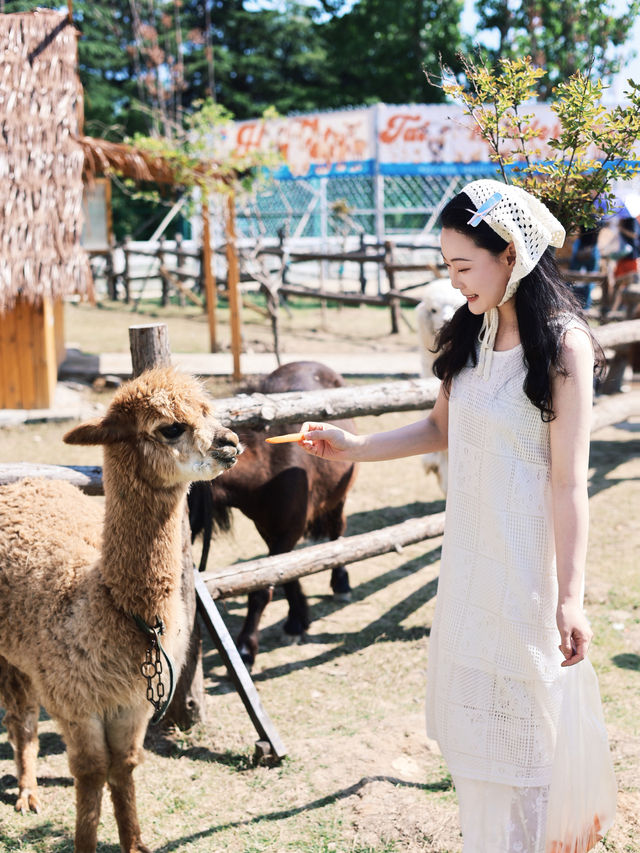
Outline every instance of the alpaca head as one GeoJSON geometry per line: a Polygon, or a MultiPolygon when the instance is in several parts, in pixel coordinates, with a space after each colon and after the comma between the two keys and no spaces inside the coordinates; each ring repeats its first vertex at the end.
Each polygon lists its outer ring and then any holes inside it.
{"type": "Polygon", "coordinates": [[[448,278],[439,278],[426,285],[424,297],[418,308],[419,321],[426,332],[433,340],[442,326],[451,319],[457,308],[466,302],[460,291],[455,289],[448,278]]]}
{"type": "Polygon", "coordinates": [[[137,477],[158,488],[169,488],[196,480],[211,480],[234,465],[240,451],[238,437],[214,418],[210,400],[197,380],[172,368],[155,368],[126,383],[117,391],[105,416],[72,429],[62,439],[68,444],[105,445],[105,459],[131,469],[137,477]]]}

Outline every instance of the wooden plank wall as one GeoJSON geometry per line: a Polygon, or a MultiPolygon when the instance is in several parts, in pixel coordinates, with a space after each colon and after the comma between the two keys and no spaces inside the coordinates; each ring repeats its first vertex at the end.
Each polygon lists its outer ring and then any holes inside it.
{"type": "Polygon", "coordinates": [[[57,378],[58,356],[62,345],[56,336],[55,315],[62,310],[57,306],[55,311],[51,299],[45,299],[40,307],[34,307],[19,297],[14,308],[0,316],[0,409],[32,409],[47,408],[52,405],[57,378]]]}

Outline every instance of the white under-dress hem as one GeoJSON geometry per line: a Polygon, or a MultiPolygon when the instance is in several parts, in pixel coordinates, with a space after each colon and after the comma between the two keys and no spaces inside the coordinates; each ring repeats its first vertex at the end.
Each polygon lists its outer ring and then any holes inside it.
{"type": "Polygon", "coordinates": [[[532,786],[520,787],[473,779],[452,774],[458,798],[460,820],[463,837],[463,853],[545,853],[546,818],[549,786],[532,786]]]}

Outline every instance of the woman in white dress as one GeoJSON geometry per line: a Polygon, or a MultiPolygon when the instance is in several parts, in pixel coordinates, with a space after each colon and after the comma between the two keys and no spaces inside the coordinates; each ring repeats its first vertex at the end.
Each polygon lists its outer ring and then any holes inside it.
{"type": "MultiPolygon", "coordinates": [[[[438,597],[430,638],[427,686],[427,730],[438,742],[453,777],[459,801],[465,853],[545,853],[557,849],[546,835],[547,803],[562,696],[563,668],[581,663],[593,636],[582,607],[588,521],[587,475],[594,367],[602,355],[548,248],[562,246],[565,231],[544,205],[521,189],[486,180],[471,182],[441,212],[441,250],[453,284],[467,300],[440,334],[434,372],[443,381],[435,406],[426,419],[392,431],[356,436],[326,424],[306,423],[302,445],[309,453],[329,459],[373,461],[448,449],[450,475],[438,597]]],[[[587,851],[607,827],[599,824],[586,841],[566,850],[587,851]]]]}

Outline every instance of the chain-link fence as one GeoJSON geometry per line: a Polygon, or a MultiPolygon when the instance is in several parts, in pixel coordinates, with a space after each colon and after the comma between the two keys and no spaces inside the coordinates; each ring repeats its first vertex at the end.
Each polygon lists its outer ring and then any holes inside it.
{"type": "Polygon", "coordinates": [[[271,178],[256,192],[238,205],[238,233],[247,238],[277,239],[282,232],[292,239],[312,238],[320,242],[333,238],[365,234],[382,241],[400,234],[427,236],[434,230],[440,208],[470,180],[494,175],[492,168],[484,164],[465,165],[464,172],[451,169],[449,174],[398,174],[325,177],[277,181],[271,178]]]}

